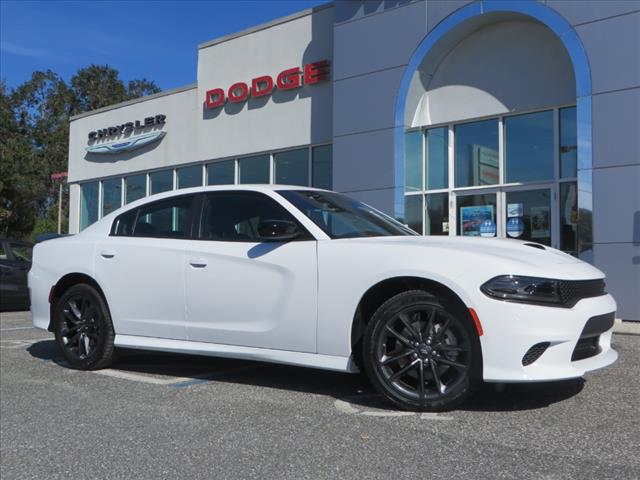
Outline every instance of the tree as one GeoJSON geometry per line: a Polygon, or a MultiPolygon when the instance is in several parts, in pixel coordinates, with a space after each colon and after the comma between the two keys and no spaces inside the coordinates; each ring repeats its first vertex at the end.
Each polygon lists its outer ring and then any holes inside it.
{"type": "Polygon", "coordinates": [[[8,236],[23,236],[33,228],[40,197],[40,187],[42,166],[29,141],[29,132],[15,117],[11,95],[8,94],[4,80],[0,84],[0,232],[8,236]]]}
{"type": "MultiPolygon", "coordinates": [[[[68,156],[69,118],[74,115],[160,91],[155,83],[146,79],[133,79],[126,85],[119,77],[118,71],[108,66],[91,65],[78,71],[71,79],[70,85],[52,71],[34,72],[31,79],[10,92],[3,81],[0,86],[0,234],[21,238],[34,235],[44,228],[49,228],[53,209],[57,215],[58,202],[57,196],[58,188],[49,178],[52,173],[67,170],[68,156]]],[[[68,203],[65,199],[63,204],[64,216],[68,217],[68,203]]]]}

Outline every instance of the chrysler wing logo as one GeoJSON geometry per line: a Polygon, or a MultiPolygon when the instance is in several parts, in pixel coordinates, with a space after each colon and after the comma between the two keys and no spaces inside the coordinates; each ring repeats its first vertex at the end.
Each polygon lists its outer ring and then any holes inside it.
{"type": "Polygon", "coordinates": [[[124,152],[137,149],[149,144],[160,140],[167,132],[162,131],[157,131],[138,135],[123,141],[122,140],[118,141],[87,146],[85,149],[88,153],[105,154],[124,152]]]}

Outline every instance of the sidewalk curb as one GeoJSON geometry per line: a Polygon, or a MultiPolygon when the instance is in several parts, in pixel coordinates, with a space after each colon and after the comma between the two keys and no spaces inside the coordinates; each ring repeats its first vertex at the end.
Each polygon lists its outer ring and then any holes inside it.
{"type": "Polygon", "coordinates": [[[620,333],[633,334],[640,335],[640,322],[628,321],[623,321],[617,318],[615,321],[613,331],[615,333],[620,333]]]}

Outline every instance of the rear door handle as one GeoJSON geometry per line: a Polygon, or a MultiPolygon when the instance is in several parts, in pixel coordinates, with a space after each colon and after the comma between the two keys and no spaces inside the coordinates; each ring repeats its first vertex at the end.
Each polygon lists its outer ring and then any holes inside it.
{"type": "Polygon", "coordinates": [[[102,251],[101,254],[102,257],[106,259],[110,259],[115,257],[115,252],[111,251],[102,251]]]}
{"type": "Polygon", "coordinates": [[[189,263],[192,267],[197,268],[203,268],[207,266],[208,264],[207,260],[203,258],[194,258],[189,260],[189,263]]]}

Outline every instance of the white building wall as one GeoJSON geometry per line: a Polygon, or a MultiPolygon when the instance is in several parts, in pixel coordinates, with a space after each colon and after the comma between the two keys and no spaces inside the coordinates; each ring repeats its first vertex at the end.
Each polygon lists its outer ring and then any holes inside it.
{"type": "Polygon", "coordinates": [[[313,14],[282,23],[263,30],[200,49],[198,59],[198,104],[200,118],[196,125],[197,154],[200,159],[225,157],[278,149],[292,146],[331,141],[332,135],[332,81],[288,91],[276,91],[270,96],[254,98],[239,104],[227,103],[224,107],[208,110],[203,107],[206,91],[218,87],[226,89],[237,82],[244,82],[250,85],[251,79],[259,76],[270,75],[273,79],[283,70],[322,60],[331,60],[333,52],[333,8],[325,8],[313,14]]]}
{"type": "Polygon", "coordinates": [[[70,125],[69,168],[69,182],[75,182],[126,174],[196,161],[194,137],[195,125],[197,119],[196,102],[197,89],[193,88],[185,91],[155,98],[73,120],[70,125]],[[88,144],[88,134],[92,131],[137,120],[143,121],[145,117],[154,116],[159,114],[166,115],[166,124],[161,128],[168,133],[160,141],[130,152],[111,154],[88,154],[85,149],[88,144]]]}

